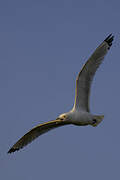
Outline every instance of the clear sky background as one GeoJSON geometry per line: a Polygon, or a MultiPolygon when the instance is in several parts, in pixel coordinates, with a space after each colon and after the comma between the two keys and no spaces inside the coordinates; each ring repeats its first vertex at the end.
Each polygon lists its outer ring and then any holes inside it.
{"type": "Polygon", "coordinates": [[[86,0],[82,1],[78,0],[20,0],[22,1],[14,0],[1,0],[0,3],[0,123],[0,179],[5,180],[21,180],[32,179],[51,180],[62,180],[66,179],[73,180],[107,180],[120,179],[120,85],[120,1],[96,0],[86,0]],[[92,86],[91,101],[91,112],[95,114],[105,114],[104,120],[97,128],[89,127],[82,127],[72,126],[62,127],[49,132],[40,137],[22,150],[13,154],[7,154],[7,152],[14,143],[30,129],[40,123],[55,119],[61,113],[69,111],[72,107],[74,102],[75,82],[76,77],[82,66],[95,49],[111,32],[115,35],[113,45],[96,75],[92,86]]]}

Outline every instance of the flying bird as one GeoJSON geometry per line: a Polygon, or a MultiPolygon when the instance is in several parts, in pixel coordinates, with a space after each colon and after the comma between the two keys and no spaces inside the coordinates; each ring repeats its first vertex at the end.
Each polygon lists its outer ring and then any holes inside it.
{"type": "Polygon", "coordinates": [[[98,125],[103,119],[105,115],[95,115],[91,113],[90,114],[89,101],[91,84],[94,76],[101,63],[102,63],[104,58],[111,46],[113,41],[114,37],[111,33],[97,48],[91,56],[84,65],[77,77],[76,82],[75,96],[75,100],[73,108],[69,112],[62,114],[55,120],[40,124],[32,129],[28,132],[22,137],[12,146],[8,152],[9,153],[11,153],[17,151],[21,149],[39,136],[49,131],[50,130],[61,126],[68,125],[73,124],[71,125],[83,126],[90,125],[94,127],[98,125]]]}

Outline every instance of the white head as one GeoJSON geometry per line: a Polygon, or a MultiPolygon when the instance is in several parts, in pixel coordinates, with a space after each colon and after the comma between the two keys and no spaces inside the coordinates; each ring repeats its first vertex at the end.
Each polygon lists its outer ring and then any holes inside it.
{"type": "Polygon", "coordinates": [[[67,113],[64,113],[60,115],[59,116],[58,118],[62,120],[66,120],[68,116],[67,117],[67,113]]]}

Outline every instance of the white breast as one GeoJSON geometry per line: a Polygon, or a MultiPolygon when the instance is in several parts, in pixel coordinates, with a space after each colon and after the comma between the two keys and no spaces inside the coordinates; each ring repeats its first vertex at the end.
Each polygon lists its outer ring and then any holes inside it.
{"type": "Polygon", "coordinates": [[[77,125],[86,125],[91,124],[93,116],[92,118],[92,115],[90,113],[83,111],[81,111],[73,110],[69,112],[70,121],[74,124],[77,125]]]}

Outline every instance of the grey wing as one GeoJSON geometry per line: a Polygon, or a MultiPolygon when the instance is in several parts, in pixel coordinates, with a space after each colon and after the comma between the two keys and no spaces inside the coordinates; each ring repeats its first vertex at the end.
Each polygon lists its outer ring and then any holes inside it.
{"type": "Polygon", "coordinates": [[[114,35],[113,37],[111,33],[101,44],[95,51],[85,64],[82,69],[78,75],[76,82],[75,98],[75,102],[74,107],[76,109],[80,109],[89,112],[89,99],[91,83],[95,74],[96,71],[102,62],[109,49],[112,44],[112,42],[114,38],[114,35]]]}
{"type": "Polygon", "coordinates": [[[60,119],[55,119],[57,120],[50,121],[46,123],[41,124],[37,126],[32,129],[21,138],[12,146],[8,152],[9,153],[11,153],[17,151],[25,146],[35,139],[39,136],[47,132],[52,129],[68,124],[67,122],[60,119]]]}

